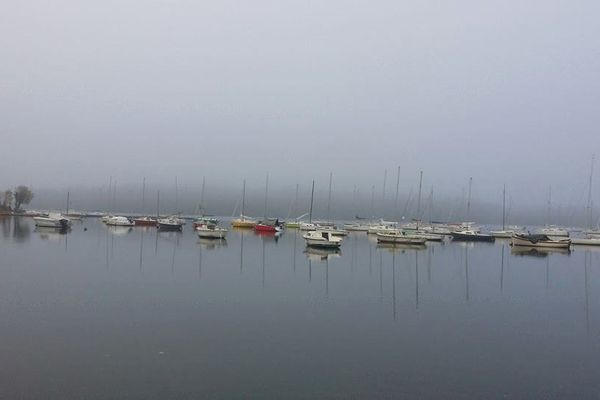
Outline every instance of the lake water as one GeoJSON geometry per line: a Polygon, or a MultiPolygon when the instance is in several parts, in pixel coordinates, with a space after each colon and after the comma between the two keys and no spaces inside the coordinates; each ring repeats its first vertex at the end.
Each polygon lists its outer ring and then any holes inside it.
{"type": "Polygon", "coordinates": [[[307,253],[301,233],[290,229],[277,238],[231,229],[226,242],[199,241],[188,225],[183,233],[158,233],[154,228],[110,229],[94,218],[75,224],[69,234],[35,230],[31,218],[0,218],[0,399],[156,399],[245,398],[292,399],[318,398],[351,399],[432,398],[459,399],[502,398],[517,399],[600,398],[600,249],[578,249],[568,253],[516,253],[505,243],[428,243],[426,248],[382,249],[362,232],[346,237],[340,254],[307,253]]]}

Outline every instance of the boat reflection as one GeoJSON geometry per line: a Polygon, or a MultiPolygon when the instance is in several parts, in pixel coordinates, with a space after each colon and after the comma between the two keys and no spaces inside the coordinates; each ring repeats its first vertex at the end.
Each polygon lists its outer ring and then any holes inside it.
{"type": "Polygon", "coordinates": [[[254,231],[254,235],[259,236],[264,241],[274,242],[276,243],[279,239],[282,233],[283,232],[272,232],[258,231],[254,231]]]}
{"type": "Polygon", "coordinates": [[[310,261],[326,261],[333,258],[340,258],[342,253],[340,249],[315,248],[307,247],[304,251],[304,253],[310,261]]]}
{"type": "Polygon", "coordinates": [[[525,246],[513,246],[511,249],[511,255],[520,256],[542,257],[546,257],[550,254],[563,254],[567,255],[571,253],[569,249],[552,248],[545,248],[525,246]]]}
{"type": "Polygon", "coordinates": [[[408,250],[423,250],[427,249],[427,246],[423,244],[423,245],[398,244],[390,243],[378,243],[376,247],[378,249],[387,250],[392,253],[396,253],[400,252],[403,253],[408,250]]]}
{"type": "Polygon", "coordinates": [[[132,227],[124,226],[106,226],[106,229],[113,235],[118,236],[122,236],[126,235],[132,231],[133,229],[132,227]]]}
{"type": "Polygon", "coordinates": [[[38,233],[40,238],[44,240],[60,240],[65,235],[70,232],[70,228],[63,228],[41,227],[35,227],[34,232],[38,233]]]}
{"type": "Polygon", "coordinates": [[[216,239],[218,238],[213,239],[209,238],[199,238],[197,242],[201,247],[205,249],[210,250],[217,248],[226,247],[228,242],[224,239],[216,239]]]}

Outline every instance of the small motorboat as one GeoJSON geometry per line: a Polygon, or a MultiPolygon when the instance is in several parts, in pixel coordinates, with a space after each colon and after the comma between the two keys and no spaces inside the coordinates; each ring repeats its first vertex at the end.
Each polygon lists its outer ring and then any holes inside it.
{"type": "Polygon", "coordinates": [[[126,217],[122,216],[113,216],[106,221],[105,224],[109,226],[123,226],[127,227],[134,226],[134,221],[126,217]]]}
{"type": "Polygon", "coordinates": [[[195,229],[200,226],[207,225],[218,225],[219,221],[218,218],[214,217],[199,217],[193,221],[193,228],[195,229]]]}
{"type": "Polygon", "coordinates": [[[39,227],[54,228],[63,229],[67,229],[71,226],[71,221],[66,217],[59,213],[50,213],[45,216],[40,216],[34,217],[35,226],[39,227]]]}
{"type": "Polygon", "coordinates": [[[571,239],[565,238],[552,238],[547,235],[539,234],[514,234],[511,240],[511,245],[514,246],[540,247],[543,248],[556,248],[569,249],[571,244],[571,239]]]}
{"type": "Polygon", "coordinates": [[[330,232],[335,236],[346,236],[350,233],[348,231],[343,229],[339,229],[335,226],[329,226],[321,227],[323,226],[318,226],[317,230],[322,230],[330,232]]]}
{"type": "Polygon", "coordinates": [[[162,218],[157,220],[157,226],[159,230],[164,231],[182,231],[183,227],[183,223],[181,219],[176,217],[168,217],[166,218],[162,218]]]}
{"type": "Polygon", "coordinates": [[[368,228],[367,233],[370,234],[380,234],[378,233],[387,234],[395,234],[400,232],[400,230],[394,226],[388,225],[376,225],[368,228]]]}
{"type": "Polygon", "coordinates": [[[407,232],[404,232],[405,235],[412,237],[425,239],[427,241],[431,241],[442,242],[444,239],[444,235],[435,233],[416,231],[411,231],[407,232]]]}
{"type": "Polygon", "coordinates": [[[257,223],[258,222],[254,219],[250,218],[243,215],[240,215],[240,217],[231,221],[231,223],[232,227],[237,228],[242,228],[251,229],[255,227],[257,223]]]}
{"type": "Polygon", "coordinates": [[[315,231],[310,231],[303,235],[303,237],[306,241],[306,245],[310,247],[331,248],[339,248],[341,245],[343,240],[340,236],[335,236],[331,231],[325,230],[313,230],[315,231]]]}
{"type": "Polygon", "coordinates": [[[209,223],[198,225],[195,229],[199,238],[208,239],[226,239],[227,229],[219,227],[217,224],[209,223]]]}
{"type": "Polygon", "coordinates": [[[317,229],[317,225],[313,223],[309,223],[303,222],[301,224],[300,222],[299,229],[302,231],[313,231],[317,229]]]}
{"type": "Polygon", "coordinates": [[[344,229],[348,231],[367,232],[369,228],[369,225],[357,223],[349,223],[343,225],[343,229],[344,229]]]}
{"type": "Polygon", "coordinates": [[[495,240],[494,236],[487,234],[483,234],[476,230],[464,230],[460,231],[455,231],[451,233],[452,241],[469,241],[490,242],[494,242],[495,240]]]}
{"type": "Polygon", "coordinates": [[[134,219],[134,222],[135,226],[156,226],[157,224],[157,219],[155,218],[150,217],[146,216],[147,217],[139,217],[134,219]]]}
{"type": "Polygon", "coordinates": [[[267,220],[262,220],[257,223],[254,227],[254,230],[258,232],[272,233],[276,233],[281,231],[282,229],[281,222],[280,224],[279,219],[265,219],[267,220]]]}
{"type": "Polygon", "coordinates": [[[407,235],[402,233],[377,233],[377,242],[380,243],[405,244],[410,245],[424,245],[428,239],[420,237],[411,235],[407,235]]]}
{"type": "Polygon", "coordinates": [[[571,243],[574,245],[595,246],[600,246],[600,237],[598,236],[588,235],[588,237],[584,238],[571,238],[571,243]]]}

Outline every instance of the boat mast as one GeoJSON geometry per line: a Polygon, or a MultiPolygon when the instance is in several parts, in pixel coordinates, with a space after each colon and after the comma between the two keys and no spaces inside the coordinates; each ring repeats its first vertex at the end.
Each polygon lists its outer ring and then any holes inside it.
{"type": "Polygon", "coordinates": [[[394,204],[394,210],[397,211],[398,205],[399,191],[400,173],[400,166],[398,166],[397,171],[397,175],[396,188],[394,204]]]}
{"type": "Polygon", "coordinates": [[[470,212],[471,200],[472,182],[473,178],[471,176],[469,179],[468,193],[467,204],[467,220],[470,219],[470,212]]]}
{"type": "Polygon", "coordinates": [[[387,176],[387,169],[385,169],[384,172],[383,184],[382,191],[382,202],[381,206],[382,208],[381,212],[382,214],[382,218],[385,214],[385,196],[386,192],[387,176]]]}
{"type": "Polygon", "coordinates": [[[203,176],[201,192],[200,203],[200,207],[199,212],[200,210],[203,216],[204,214],[204,202],[205,184],[205,176],[203,176]]]}
{"type": "Polygon", "coordinates": [[[245,205],[245,199],[246,185],[246,181],[244,178],[243,183],[242,200],[241,217],[242,221],[244,219],[245,205]]]}
{"type": "Polygon", "coordinates": [[[314,198],[314,187],[315,183],[313,179],[312,184],[311,195],[311,199],[309,213],[309,223],[312,223],[313,202],[314,198]]]}
{"type": "Polygon", "coordinates": [[[433,196],[434,192],[433,190],[433,186],[431,186],[430,194],[429,199],[429,222],[431,225],[432,221],[433,203],[433,196]]]}
{"type": "Polygon", "coordinates": [[[374,199],[375,189],[375,185],[372,185],[371,203],[371,221],[373,221],[374,217],[374,199]]]}
{"type": "Polygon", "coordinates": [[[296,217],[296,221],[298,219],[297,217],[298,213],[297,206],[298,202],[299,188],[299,184],[296,184],[295,198],[294,202],[294,206],[293,211],[294,209],[294,216],[296,217]]]}
{"type": "Polygon", "coordinates": [[[147,178],[143,177],[142,192],[142,212],[145,212],[145,189],[146,179],[147,178]]]}
{"type": "Polygon", "coordinates": [[[109,187],[107,193],[107,213],[110,214],[111,212],[111,205],[112,187],[112,176],[110,176],[109,181],[109,187]]]}
{"type": "Polygon", "coordinates": [[[422,192],[422,183],[423,171],[420,171],[419,178],[418,198],[417,207],[417,228],[421,218],[420,215],[421,198],[422,192]]]}
{"type": "Polygon", "coordinates": [[[157,191],[157,196],[156,211],[157,219],[161,218],[160,217],[159,211],[160,201],[160,190],[157,191]]]}
{"type": "Polygon", "coordinates": [[[69,206],[70,200],[69,202],[70,194],[68,190],[67,195],[66,208],[66,212],[67,216],[69,212],[69,206]]]}
{"type": "Polygon", "coordinates": [[[176,175],[175,178],[175,208],[176,214],[179,214],[178,199],[178,180],[176,175]]]}
{"type": "Polygon", "coordinates": [[[548,226],[550,221],[551,207],[552,188],[550,184],[549,189],[549,195],[547,205],[546,225],[547,226],[548,226]]]}
{"type": "Polygon", "coordinates": [[[332,172],[330,172],[329,181],[328,204],[327,202],[327,221],[331,222],[330,215],[331,198],[332,192],[332,172]]]}
{"type": "Polygon", "coordinates": [[[502,225],[502,229],[504,232],[505,228],[505,223],[506,205],[506,186],[504,183],[503,188],[503,206],[502,225]]]}
{"type": "Polygon", "coordinates": [[[265,192],[264,211],[264,218],[266,221],[267,217],[267,213],[268,197],[268,190],[269,178],[269,174],[267,173],[266,177],[265,192]]]}
{"type": "Polygon", "coordinates": [[[592,229],[592,209],[591,204],[592,182],[594,163],[595,155],[592,155],[590,172],[589,179],[588,191],[587,206],[587,219],[588,229],[592,229]]]}
{"type": "Polygon", "coordinates": [[[112,209],[114,210],[115,207],[116,209],[116,198],[117,184],[117,180],[115,179],[113,187],[113,195],[112,204],[113,202],[112,209]]]}

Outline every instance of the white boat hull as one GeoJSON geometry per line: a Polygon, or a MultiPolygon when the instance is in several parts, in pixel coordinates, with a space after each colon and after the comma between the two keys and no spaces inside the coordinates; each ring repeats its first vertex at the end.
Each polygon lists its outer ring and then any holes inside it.
{"type": "Polygon", "coordinates": [[[572,238],[570,242],[574,245],[579,245],[596,246],[600,246],[600,237],[594,237],[590,238],[572,238]]]}
{"type": "Polygon", "coordinates": [[[408,235],[387,234],[377,233],[377,241],[380,243],[406,244],[413,245],[422,245],[426,243],[427,239],[408,235]]]}
{"type": "Polygon", "coordinates": [[[540,240],[536,242],[532,242],[532,241],[516,237],[511,238],[511,245],[514,246],[539,247],[540,248],[549,248],[568,249],[571,244],[571,240],[567,239],[553,240],[546,241],[544,240],[540,240]]]}
{"type": "Polygon", "coordinates": [[[226,238],[227,230],[225,229],[197,229],[197,234],[199,238],[214,239],[224,239],[226,238]]]}
{"type": "Polygon", "coordinates": [[[324,240],[312,239],[305,239],[306,241],[307,246],[314,247],[324,248],[328,248],[333,249],[338,248],[341,246],[341,242],[332,242],[324,240]]]}

